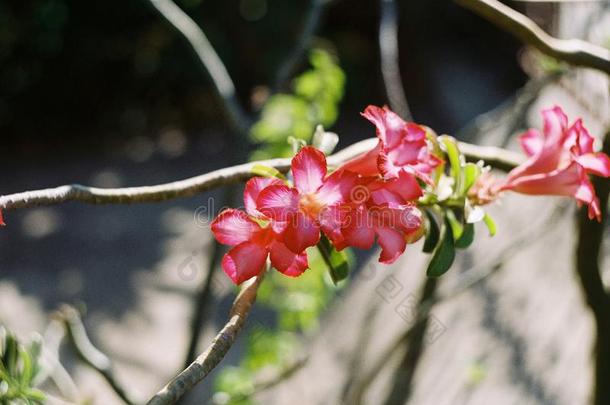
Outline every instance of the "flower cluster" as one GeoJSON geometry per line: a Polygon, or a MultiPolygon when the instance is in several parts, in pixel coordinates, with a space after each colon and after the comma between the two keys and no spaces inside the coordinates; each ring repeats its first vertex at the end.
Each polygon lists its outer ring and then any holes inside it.
{"type": "MultiPolygon", "coordinates": [[[[276,177],[254,177],[247,182],[244,193],[244,210],[230,209],[223,211],[213,222],[211,228],[218,242],[232,247],[222,260],[222,268],[237,285],[260,273],[268,259],[274,268],[286,275],[296,277],[308,268],[307,249],[317,245],[323,237],[338,251],[350,247],[370,249],[376,241],[381,249],[379,262],[392,264],[405,250],[407,245],[425,236],[435,252],[444,249],[443,257],[447,257],[445,243],[455,247],[466,247],[472,240],[472,223],[487,218],[480,206],[492,202],[501,193],[509,190],[526,194],[573,196],[580,203],[589,205],[589,217],[600,219],[600,206],[587,174],[610,176],[610,160],[607,155],[594,151],[592,138],[579,119],[569,127],[565,115],[559,107],[543,111],[544,127],[542,134],[533,128],[521,136],[521,144],[529,159],[501,180],[494,179],[481,164],[466,163],[452,137],[438,137],[429,128],[403,120],[387,108],[368,106],[362,115],[375,125],[378,141],[376,147],[330,171],[324,154],[314,147],[304,146],[293,158],[290,172],[292,181],[276,177]],[[431,230],[438,227],[437,220],[441,225],[444,237],[431,230]]],[[[445,264],[443,268],[434,274],[441,274],[449,267],[445,264]]]]}

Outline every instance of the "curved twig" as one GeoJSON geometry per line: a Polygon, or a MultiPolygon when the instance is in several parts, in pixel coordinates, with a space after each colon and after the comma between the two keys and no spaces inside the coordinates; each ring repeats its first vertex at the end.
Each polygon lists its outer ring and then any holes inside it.
{"type": "Polygon", "coordinates": [[[212,287],[214,275],[217,274],[215,270],[219,264],[223,253],[221,246],[215,239],[210,241],[209,258],[207,265],[207,272],[193,301],[193,313],[191,323],[189,343],[185,357],[184,364],[185,368],[192,362],[196,355],[201,333],[206,323],[206,317],[209,313],[209,307],[213,299],[213,294],[212,287]]]}
{"type": "MultiPolygon", "coordinates": [[[[164,201],[172,199],[192,196],[220,186],[233,184],[245,181],[254,176],[253,170],[254,166],[261,165],[272,167],[284,173],[290,169],[290,159],[285,159],[272,159],[252,162],[224,168],[186,179],[158,185],[109,189],[92,187],[76,184],[46,189],[30,191],[7,195],[0,197],[0,209],[7,210],[57,204],[69,201],[75,201],[91,204],[127,204],[164,201]]],[[[482,147],[461,142],[458,145],[469,161],[484,160],[487,164],[502,170],[509,170],[522,162],[523,158],[520,154],[499,148],[493,147],[482,147]]],[[[366,152],[375,147],[378,141],[375,137],[354,144],[333,155],[328,157],[328,165],[336,166],[366,152]]]]}
{"type": "Polygon", "coordinates": [[[233,344],[247,317],[256,298],[257,292],[265,272],[263,272],[258,276],[247,281],[235,300],[230,313],[229,320],[216,336],[208,348],[192,363],[149,400],[148,405],[162,405],[174,403],[203,379],[219,364],[233,344]]]}
{"type": "Polygon", "coordinates": [[[604,48],[585,41],[574,39],[559,39],[551,36],[539,27],[536,23],[526,16],[496,0],[453,0],[458,4],[473,11],[504,30],[515,36],[520,40],[536,48],[545,54],[573,65],[598,69],[610,75],[610,50],[604,48]]]}
{"type": "Polygon", "coordinates": [[[399,58],[398,31],[398,22],[399,20],[395,0],[380,0],[380,11],[379,34],[378,40],[380,49],[381,71],[387,97],[392,109],[407,120],[412,121],[412,116],[405,93],[400,73],[399,58]]]}
{"type": "Polygon", "coordinates": [[[276,77],[274,81],[272,89],[276,91],[280,90],[282,87],[293,74],[303,55],[311,43],[313,37],[319,26],[323,16],[325,6],[333,0],[310,0],[310,4],[302,28],[294,45],[290,52],[277,71],[276,77]]]}
{"type": "Polygon", "coordinates": [[[101,375],[108,383],[113,390],[126,404],[131,405],[137,403],[115,377],[110,359],[93,345],[88,336],[77,309],[67,305],[63,305],[59,310],[58,315],[65,326],[68,338],[79,357],[87,364],[101,375]]]}
{"type": "Polygon", "coordinates": [[[216,52],[200,27],[179,7],[171,0],[148,0],[161,16],[179,32],[188,42],[193,49],[202,65],[204,66],[212,81],[217,96],[220,100],[228,120],[233,128],[243,134],[248,132],[250,120],[237,99],[235,86],[222,61],[216,52]]]}

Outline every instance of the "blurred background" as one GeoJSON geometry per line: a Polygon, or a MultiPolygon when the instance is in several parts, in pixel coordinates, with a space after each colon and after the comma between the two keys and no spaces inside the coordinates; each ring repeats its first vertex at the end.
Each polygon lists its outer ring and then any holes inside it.
{"type": "MultiPolygon", "coordinates": [[[[288,136],[309,140],[317,123],[340,135],[340,148],[375,135],[371,125],[358,115],[369,104],[389,104],[380,55],[379,23],[397,30],[400,82],[389,85],[403,88],[414,120],[463,140],[515,148],[513,136],[529,126],[540,126],[539,108],[560,102],[574,119],[580,115],[593,133],[601,138],[609,125],[608,80],[596,71],[570,68],[532,51],[480,17],[450,1],[287,0],[176,0],[176,4],[205,32],[236,87],[235,100],[247,121],[232,125],[205,68],[187,42],[154,7],[154,1],[0,0],[0,194],[5,194],[72,183],[111,187],[155,184],[189,177],[249,159],[291,154],[288,136]]],[[[341,288],[332,287],[321,269],[302,282],[269,277],[249,327],[220,367],[184,403],[287,403],[375,403],[534,403],[565,404],[586,403],[592,382],[591,355],[594,328],[573,272],[573,206],[556,199],[510,198],[495,210],[501,233],[491,242],[483,231],[472,254],[463,254],[438,293],[457,298],[435,310],[431,330],[438,331],[419,351],[415,363],[404,366],[402,351],[410,349],[399,339],[394,353],[385,351],[412,321],[427,259],[416,246],[392,267],[376,269],[376,252],[352,252],[354,279],[341,288]],[[296,369],[262,391],[259,380],[294,364],[296,369]],[[386,366],[371,374],[366,365],[389,353],[386,366]],[[549,232],[529,235],[533,223],[549,232]],[[401,384],[412,388],[392,396],[401,384]]],[[[51,349],[50,358],[58,357],[75,383],[48,389],[70,403],[122,404],[100,375],[78,360],[52,315],[63,302],[79,308],[93,343],[115,361],[117,377],[139,401],[149,396],[177,372],[188,357],[205,346],[225,320],[234,289],[217,267],[209,278],[208,267],[215,250],[209,234],[209,221],[222,206],[239,201],[239,190],[217,190],[196,197],[154,204],[122,206],[87,206],[75,203],[5,213],[6,228],[0,231],[0,323],[27,341],[33,332],[41,333],[51,349]]],[[[511,2],[507,4],[529,15],[551,34],[608,44],[610,20],[607,2],[511,2]]],[[[392,36],[380,40],[391,47],[392,36]]]]}

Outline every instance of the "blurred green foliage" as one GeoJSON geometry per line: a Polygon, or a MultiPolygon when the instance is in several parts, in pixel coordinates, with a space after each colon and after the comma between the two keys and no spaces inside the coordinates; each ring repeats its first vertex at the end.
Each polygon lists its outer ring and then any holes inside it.
{"type": "Polygon", "coordinates": [[[40,371],[39,358],[41,351],[41,339],[35,339],[27,346],[21,344],[13,334],[0,327],[0,404],[5,405],[36,404],[40,404],[44,403],[45,396],[42,392],[34,387],[35,383],[35,379],[40,371]]]}
{"type": "Polygon", "coordinates": [[[293,94],[279,94],[271,96],[264,106],[262,111],[261,118],[253,127],[250,134],[253,141],[260,144],[259,149],[253,154],[252,159],[262,159],[274,157],[290,157],[293,151],[287,140],[290,137],[310,142],[318,123],[328,128],[334,124],[338,116],[339,104],[344,94],[345,82],[345,74],[330,53],[322,49],[314,49],[310,52],[309,59],[311,68],[300,75],[293,81],[293,94]]]}

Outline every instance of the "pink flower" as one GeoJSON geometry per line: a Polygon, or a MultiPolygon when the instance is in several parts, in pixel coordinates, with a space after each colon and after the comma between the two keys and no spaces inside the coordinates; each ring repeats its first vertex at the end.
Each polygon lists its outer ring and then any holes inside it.
{"type": "Polygon", "coordinates": [[[256,209],[255,203],[260,192],[266,187],[283,184],[281,180],[256,177],[249,180],[245,187],[244,198],[246,212],[235,209],[224,210],[211,224],[212,232],[219,243],[225,244],[234,247],[222,258],[222,268],[235,284],[239,284],[259,274],[264,268],[268,256],[273,267],[284,274],[293,277],[300,276],[308,267],[307,256],[304,251],[296,254],[288,249],[281,241],[278,231],[283,230],[283,225],[271,221],[256,209]]]}
{"type": "Polygon", "coordinates": [[[357,183],[357,175],[343,170],[339,170],[327,176],[327,167],[325,155],[315,148],[306,146],[293,159],[291,165],[294,182],[294,188],[283,184],[270,185],[260,192],[257,201],[257,208],[261,213],[275,221],[285,224],[284,229],[281,233],[284,243],[292,252],[299,253],[308,247],[316,245],[320,237],[320,230],[324,231],[332,240],[339,236],[342,204],[347,203],[351,191],[357,183]]]}
{"type": "Polygon", "coordinates": [[[422,195],[422,191],[414,176],[405,172],[399,172],[398,177],[388,180],[376,178],[362,179],[363,183],[369,181],[366,186],[369,194],[365,201],[352,203],[349,210],[345,210],[341,231],[342,240],[335,244],[338,249],[348,246],[352,246],[364,249],[370,249],[376,239],[382,249],[379,261],[388,264],[394,262],[404,251],[407,244],[416,241],[422,234],[422,226],[421,213],[416,207],[413,201],[417,199],[422,195]]]}
{"type": "Polygon", "coordinates": [[[498,186],[498,191],[510,190],[524,194],[570,196],[575,198],[579,204],[587,204],[589,217],[601,221],[601,213],[598,198],[587,174],[593,174],[604,177],[610,177],[610,158],[604,153],[594,152],[593,147],[594,139],[583,125],[581,118],[568,127],[568,118],[559,106],[542,111],[544,123],[543,134],[533,128],[520,136],[520,142],[523,150],[529,158],[526,162],[512,170],[505,181],[498,186]]]}
{"type": "Polygon", "coordinates": [[[0,209],[0,226],[4,226],[6,225],[3,219],[2,209],[1,211],[0,209]]]}
{"type": "Polygon", "coordinates": [[[376,126],[376,132],[380,142],[374,149],[344,164],[340,169],[353,171],[364,176],[373,176],[381,174],[385,178],[396,178],[401,171],[413,174],[427,183],[432,183],[430,173],[443,161],[430,152],[426,137],[426,130],[420,125],[405,121],[386,107],[382,108],[370,105],[361,114],[376,126]]]}

